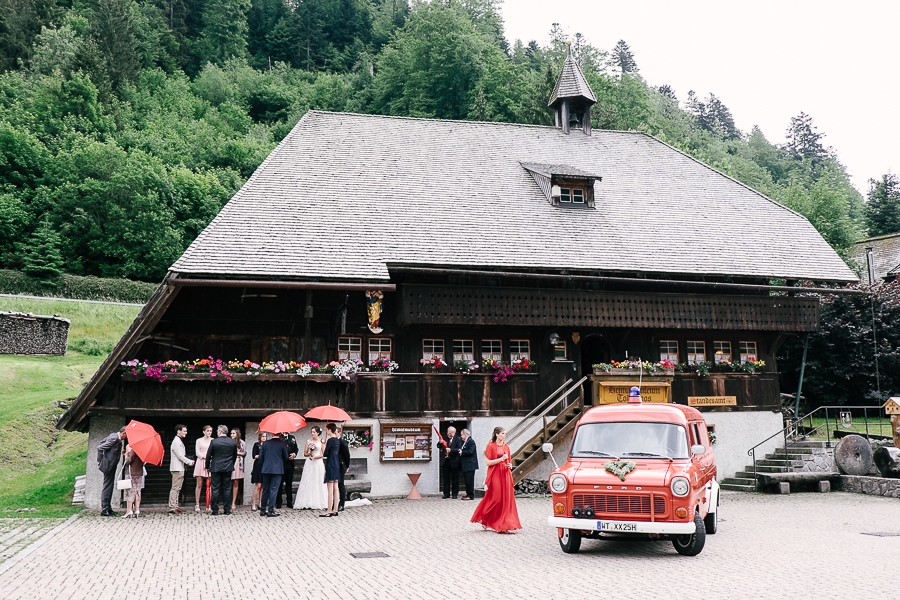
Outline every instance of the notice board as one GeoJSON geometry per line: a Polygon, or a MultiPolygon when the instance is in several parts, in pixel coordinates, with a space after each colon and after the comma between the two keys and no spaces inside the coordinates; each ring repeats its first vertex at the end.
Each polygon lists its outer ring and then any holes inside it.
{"type": "Polygon", "coordinates": [[[431,461],[433,424],[426,423],[381,422],[380,427],[381,432],[380,461],[431,461]]]}

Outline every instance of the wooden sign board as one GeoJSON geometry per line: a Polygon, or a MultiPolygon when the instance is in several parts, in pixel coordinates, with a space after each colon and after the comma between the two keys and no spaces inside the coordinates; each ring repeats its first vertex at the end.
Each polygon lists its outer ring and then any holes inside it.
{"type": "Polygon", "coordinates": [[[637,381],[629,382],[617,382],[595,381],[594,390],[594,405],[599,405],[623,403],[627,403],[631,387],[640,387],[643,402],[665,403],[670,402],[671,394],[671,384],[667,382],[641,383],[637,381]]]}
{"type": "Polygon", "coordinates": [[[692,407],[725,406],[736,406],[737,404],[736,396],[704,396],[700,397],[694,396],[688,396],[688,405],[692,407]]]}
{"type": "Polygon", "coordinates": [[[900,415],[900,397],[892,397],[887,400],[883,406],[887,415],[900,415]]]}
{"type": "Polygon", "coordinates": [[[431,460],[432,444],[432,423],[381,423],[380,461],[395,461],[404,460],[408,461],[423,460],[427,461],[431,460]]]}

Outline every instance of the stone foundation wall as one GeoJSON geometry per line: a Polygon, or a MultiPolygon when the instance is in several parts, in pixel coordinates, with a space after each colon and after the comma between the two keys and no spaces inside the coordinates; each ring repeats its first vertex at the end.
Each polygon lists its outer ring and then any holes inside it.
{"type": "Polygon", "coordinates": [[[837,486],[840,491],[896,498],[900,498],[900,479],[888,479],[880,477],[860,476],[841,475],[838,482],[837,486]]]}
{"type": "Polygon", "coordinates": [[[0,354],[55,355],[64,355],[66,351],[68,331],[70,323],[68,319],[52,316],[42,316],[13,312],[0,312],[0,354]]]}
{"type": "Polygon", "coordinates": [[[812,454],[806,455],[803,460],[803,466],[795,471],[804,472],[835,472],[837,469],[835,465],[833,456],[834,448],[815,448],[812,454]]]}

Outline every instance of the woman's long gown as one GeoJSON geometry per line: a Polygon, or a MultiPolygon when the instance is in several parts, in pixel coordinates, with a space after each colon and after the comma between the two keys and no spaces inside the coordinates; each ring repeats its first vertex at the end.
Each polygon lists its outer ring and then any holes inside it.
{"type": "Polygon", "coordinates": [[[317,442],[308,440],[306,446],[311,445],[315,446],[311,457],[306,458],[294,505],[294,509],[326,509],[328,503],[327,488],[324,482],[325,467],[322,455],[324,445],[321,441],[317,442]]]}
{"type": "Polygon", "coordinates": [[[522,528],[518,515],[515,499],[512,473],[509,467],[510,453],[508,445],[500,446],[493,441],[486,446],[485,455],[490,461],[505,456],[506,461],[489,466],[485,482],[487,487],[484,498],[480,502],[470,520],[474,523],[480,523],[484,526],[499,532],[514,530],[522,528]]]}

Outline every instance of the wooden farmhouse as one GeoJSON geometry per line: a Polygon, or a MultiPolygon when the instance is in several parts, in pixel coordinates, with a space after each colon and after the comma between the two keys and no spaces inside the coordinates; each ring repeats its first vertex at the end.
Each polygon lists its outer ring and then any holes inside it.
{"type": "MultiPolygon", "coordinates": [[[[590,129],[590,110],[596,98],[572,57],[567,58],[551,100],[555,127],[309,111],[175,264],[115,349],[59,422],[64,429],[90,431],[86,505],[98,507],[100,475],[94,460],[97,442],[133,418],[154,424],[167,447],[176,423],[187,423],[189,452],[205,424],[239,427],[252,444],[260,418],[279,408],[301,412],[328,402],[353,414],[347,428],[365,441],[351,452],[373,496],[404,495],[411,489],[407,473],[422,473],[418,486],[425,495],[439,492],[439,472],[433,428],[468,427],[482,451],[496,425],[507,427],[517,458],[516,478],[541,477],[543,454],[534,455],[528,440],[550,440],[565,451],[567,436],[583,406],[620,399],[624,388],[641,383],[645,399],[698,405],[715,428],[720,479],[744,467],[747,449],[782,428],[776,351],[787,338],[818,329],[818,297],[794,294],[797,285],[834,286],[858,279],[804,217],[648,134],[590,129]],[[347,380],[328,373],[210,376],[208,371],[170,374],[164,382],[121,366],[131,359],[184,362],[207,357],[256,363],[362,361],[361,372],[347,380]],[[630,359],[679,363],[683,372],[596,374],[593,365],[630,359]],[[516,367],[504,377],[481,363],[487,358],[516,367]],[[749,361],[766,363],[753,372],[717,368],[749,361]],[[396,369],[375,371],[375,361],[396,362],[396,369]],[[704,363],[713,365],[708,376],[696,372],[704,363]],[[478,369],[455,369],[471,360],[478,369]]],[[[150,468],[144,502],[163,501],[168,490],[168,457],[162,468],[150,468]]]]}
{"type": "Polygon", "coordinates": [[[863,281],[875,284],[888,283],[897,280],[900,275],[900,232],[878,236],[866,239],[856,243],[851,250],[851,262],[856,265],[859,271],[863,273],[863,281]],[[871,265],[871,281],[869,281],[869,269],[871,265]]]}

